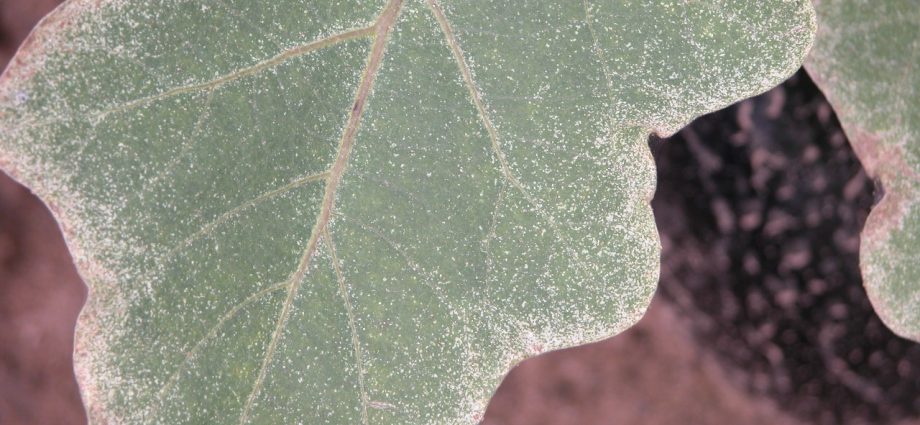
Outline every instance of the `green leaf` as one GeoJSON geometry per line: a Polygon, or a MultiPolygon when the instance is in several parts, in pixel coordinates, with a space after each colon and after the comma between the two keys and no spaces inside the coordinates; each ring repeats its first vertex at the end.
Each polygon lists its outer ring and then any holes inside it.
{"type": "Polygon", "coordinates": [[[884,195],[869,215],[861,237],[860,260],[864,282],[869,298],[882,320],[898,335],[920,341],[920,73],[915,69],[920,61],[920,8],[914,0],[872,2],[853,0],[816,1],[819,18],[819,29],[813,53],[805,66],[835,109],[849,139],[867,172],[879,182],[884,195]]]}
{"type": "Polygon", "coordinates": [[[625,1],[377,0],[167,0],[161,1],[75,0],[46,19],[0,82],[3,166],[41,195],[55,210],[91,294],[77,328],[76,369],[93,423],[250,423],[409,424],[474,422],[504,373],[516,362],[535,353],[602,339],[626,328],[640,318],[654,290],[658,268],[658,240],[648,202],[654,186],[653,164],[646,143],[649,132],[672,133],[694,117],[770,88],[798,68],[814,34],[814,15],[808,1],[625,1]]]}

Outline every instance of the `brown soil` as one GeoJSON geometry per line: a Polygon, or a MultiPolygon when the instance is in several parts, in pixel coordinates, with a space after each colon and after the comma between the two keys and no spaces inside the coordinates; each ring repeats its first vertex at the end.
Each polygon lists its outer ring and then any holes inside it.
{"type": "Polygon", "coordinates": [[[621,335],[595,344],[546,354],[524,362],[507,376],[487,409],[483,425],[570,425],[635,424],[665,425],[704,424],[795,424],[802,423],[779,411],[773,400],[751,395],[732,384],[712,352],[698,344],[686,325],[687,320],[676,313],[671,303],[658,295],[643,319],[638,324],[621,335]]]}
{"type": "Polygon", "coordinates": [[[3,175],[0,179],[0,424],[80,424],[84,422],[77,386],[73,375],[71,352],[74,322],[85,297],[85,289],[73,266],[56,224],[45,207],[24,188],[3,175]]]}

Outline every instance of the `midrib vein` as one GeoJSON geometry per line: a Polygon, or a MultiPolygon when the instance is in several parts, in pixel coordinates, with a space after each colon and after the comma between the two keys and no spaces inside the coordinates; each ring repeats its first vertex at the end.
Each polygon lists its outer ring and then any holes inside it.
{"type": "Polygon", "coordinates": [[[356,92],[349,117],[339,144],[336,158],[326,179],[326,185],[322,204],[310,237],[297,269],[289,280],[289,289],[261,364],[257,378],[241,412],[239,424],[245,424],[249,417],[253,404],[263,385],[268,366],[271,362],[282,333],[286,325],[295,298],[301,286],[311,260],[316,250],[318,242],[324,233],[334,208],[335,195],[348,161],[365,107],[375,79],[383,59],[389,35],[397,19],[403,0],[390,0],[372,27],[374,40],[360,83],[356,92]]]}

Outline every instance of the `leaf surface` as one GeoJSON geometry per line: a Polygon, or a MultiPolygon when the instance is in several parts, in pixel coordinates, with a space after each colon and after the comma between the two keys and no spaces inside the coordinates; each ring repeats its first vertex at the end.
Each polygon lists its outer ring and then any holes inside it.
{"type": "Polygon", "coordinates": [[[645,310],[657,281],[659,247],[649,202],[654,185],[653,163],[646,144],[649,132],[672,133],[694,117],[771,88],[798,68],[814,34],[814,15],[808,1],[669,1],[329,0],[73,1],[46,19],[0,81],[0,122],[3,166],[47,200],[58,217],[91,294],[77,327],[76,368],[90,416],[94,423],[272,423],[385,424],[473,423],[506,370],[528,355],[609,337],[634,323],[645,310]]]}
{"type": "Polygon", "coordinates": [[[920,5],[908,0],[873,2],[854,0],[816,1],[820,27],[813,52],[805,66],[835,109],[847,135],[867,172],[876,180],[881,199],[869,215],[861,237],[860,260],[864,283],[871,302],[882,319],[898,335],[920,341],[920,74],[915,70],[920,58],[920,5]]]}

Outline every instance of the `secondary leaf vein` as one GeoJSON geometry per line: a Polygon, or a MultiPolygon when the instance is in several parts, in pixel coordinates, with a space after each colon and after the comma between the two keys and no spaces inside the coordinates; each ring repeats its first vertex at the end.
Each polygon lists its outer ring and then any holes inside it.
{"type": "Polygon", "coordinates": [[[239,314],[245,307],[258,301],[273,292],[277,291],[286,287],[287,281],[282,281],[269,286],[252,294],[245,299],[234,306],[223,315],[220,318],[192,348],[186,352],[186,355],[181,363],[177,367],[157,393],[152,403],[152,410],[147,414],[151,417],[155,417],[157,411],[162,405],[165,394],[177,383],[180,376],[187,366],[198,354],[204,346],[206,342],[216,337],[219,330],[228,322],[239,314]]]}
{"type": "Polygon", "coordinates": [[[362,406],[362,421],[364,425],[369,425],[368,413],[369,399],[365,384],[364,375],[364,366],[363,357],[359,335],[357,330],[355,313],[353,308],[340,262],[338,258],[333,240],[328,228],[323,228],[323,239],[326,243],[329,249],[332,263],[338,283],[340,294],[342,298],[345,310],[347,315],[355,359],[358,382],[362,406]]]}
{"type": "Polygon", "coordinates": [[[160,264],[172,258],[180,251],[187,248],[196,241],[210,234],[219,226],[226,223],[235,216],[250,208],[275,197],[310,183],[326,179],[329,175],[329,171],[322,172],[297,179],[283,186],[264,193],[240,205],[229,210],[201,227],[198,231],[191,235],[168,251],[157,263],[160,264]]]}
{"type": "Polygon", "coordinates": [[[479,116],[483,126],[488,134],[493,151],[500,164],[501,171],[506,180],[520,192],[537,213],[548,225],[554,234],[573,260],[584,272],[588,273],[588,269],[579,256],[564,233],[560,229],[553,216],[549,214],[513,173],[502,149],[498,132],[493,123],[466,60],[459,43],[447,18],[437,0],[428,0],[427,2],[446,39],[447,43],[456,62],[460,73],[479,116]]]}
{"type": "Polygon", "coordinates": [[[226,84],[258,73],[281,64],[287,61],[336,44],[360,38],[374,36],[376,25],[348,31],[329,36],[300,46],[291,48],[265,60],[204,82],[174,87],[163,92],[156,94],[127,101],[121,104],[104,109],[88,112],[84,114],[61,115],[42,120],[27,122],[19,128],[20,131],[38,128],[77,117],[83,118],[97,122],[110,114],[127,111],[152,102],[198,91],[217,88],[226,84]]]}

